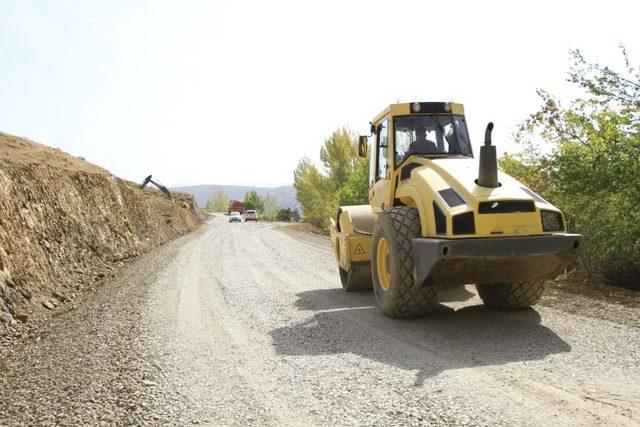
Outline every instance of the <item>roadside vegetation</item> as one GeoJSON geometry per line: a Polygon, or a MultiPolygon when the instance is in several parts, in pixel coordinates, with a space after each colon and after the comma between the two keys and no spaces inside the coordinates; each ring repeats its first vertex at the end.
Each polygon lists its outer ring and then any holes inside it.
{"type": "MultiPolygon", "coordinates": [[[[540,109],[522,122],[515,136],[521,150],[515,154],[504,154],[499,161],[501,169],[520,180],[565,212],[569,231],[583,234],[585,238],[584,252],[577,267],[585,273],[598,275],[609,281],[627,288],[640,289],[640,162],[640,69],[633,66],[625,49],[621,47],[622,70],[587,61],[579,50],[572,51],[568,80],[582,92],[580,97],[564,104],[545,90],[538,90],[541,103],[540,109]]],[[[320,151],[320,168],[306,156],[300,160],[294,173],[294,183],[305,220],[318,227],[325,228],[339,205],[368,204],[368,160],[357,157],[357,137],[349,128],[340,128],[324,141],[320,151]]]]}
{"type": "Polygon", "coordinates": [[[210,196],[205,206],[204,210],[207,212],[223,212],[227,211],[229,200],[228,196],[223,189],[219,189],[210,196]]]}
{"type": "Polygon", "coordinates": [[[640,69],[631,65],[627,52],[621,47],[624,68],[618,72],[611,67],[587,61],[579,50],[572,51],[568,80],[582,90],[582,96],[565,104],[544,90],[538,90],[541,102],[540,109],[523,122],[516,136],[522,150],[517,154],[505,154],[500,160],[501,169],[522,181],[564,211],[570,231],[583,234],[586,240],[579,266],[588,273],[597,274],[614,283],[629,288],[640,289],[640,200],[640,69]]]}

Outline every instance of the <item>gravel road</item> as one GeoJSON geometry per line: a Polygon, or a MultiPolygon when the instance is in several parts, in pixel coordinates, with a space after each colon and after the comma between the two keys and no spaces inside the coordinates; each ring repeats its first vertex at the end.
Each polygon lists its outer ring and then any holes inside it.
{"type": "Polygon", "coordinates": [[[0,363],[0,424],[257,424],[279,425],[368,424],[507,424],[511,425],[588,424],[639,425],[640,417],[640,328],[547,306],[532,310],[506,313],[484,309],[471,286],[456,292],[442,292],[442,306],[425,319],[404,321],[386,319],[376,307],[372,292],[349,294],[342,292],[329,241],[326,237],[289,231],[279,224],[261,223],[228,224],[224,218],[214,218],[199,230],[150,253],[134,263],[76,309],[58,317],[36,340],[26,343],[0,363]]]}

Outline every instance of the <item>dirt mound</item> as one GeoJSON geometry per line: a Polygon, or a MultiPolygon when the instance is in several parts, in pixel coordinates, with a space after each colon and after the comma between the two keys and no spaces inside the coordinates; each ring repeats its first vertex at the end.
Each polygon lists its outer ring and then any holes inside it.
{"type": "Polygon", "coordinates": [[[72,301],[94,288],[103,278],[124,265],[125,261],[195,228],[199,222],[195,203],[189,194],[175,194],[171,201],[154,189],[139,190],[136,184],[119,179],[105,170],[82,159],[22,138],[0,133],[0,351],[17,336],[27,334],[55,313],[73,305],[72,301]]]}

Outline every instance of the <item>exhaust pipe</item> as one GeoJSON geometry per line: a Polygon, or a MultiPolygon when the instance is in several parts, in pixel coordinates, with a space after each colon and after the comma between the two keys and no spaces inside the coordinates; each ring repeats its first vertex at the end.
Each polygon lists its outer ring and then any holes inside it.
{"type": "Polygon", "coordinates": [[[485,138],[484,145],[480,147],[479,170],[479,175],[476,181],[477,185],[489,188],[495,188],[499,187],[497,168],[497,156],[496,147],[492,145],[491,136],[494,125],[491,121],[487,126],[485,133],[485,138]]]}

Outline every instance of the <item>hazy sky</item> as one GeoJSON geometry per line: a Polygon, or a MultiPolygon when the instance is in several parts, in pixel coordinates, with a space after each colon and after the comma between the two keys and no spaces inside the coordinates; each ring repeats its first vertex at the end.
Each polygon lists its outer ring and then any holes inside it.
{"type": "Polygon", "coordinates": [[[343,124],[365,133],[371,118],[392,102],[453,100],[464,103],[474,146],[479,145],[486,121],[495,121],[494,140],[501,150],[515,151],[510,135],[517,124],[539,105],[534,89],[539,87],[567,97],[572,92],[565,80],[569,48],[581,48],[587,58],[614,65],[621,64],[617,44],[625,43],[635,64],[640,63],[640,1],[537,1],[533,2],[397,1],[390,2],[306,1],[56,1],[0,0],[0,129],[80,155],[122,177],[137,181],[150,173],[166,184],[211,183],[272,185],[292,182],[292,171],[303,154],[316,160],[322,140],[343,124]]]}

